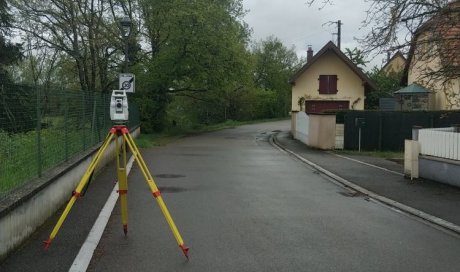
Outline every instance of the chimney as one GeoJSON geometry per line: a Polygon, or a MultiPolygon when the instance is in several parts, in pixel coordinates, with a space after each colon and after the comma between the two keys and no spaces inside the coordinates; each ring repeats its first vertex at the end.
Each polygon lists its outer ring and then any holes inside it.
{"type": "Polygon", "coordinates": [[[313,57],[313,53],[312,46],[310,45],[308,45],[307,56],[307,62],[309,62],[313,57]]]}
{"type": "Polygon", "coordinates": [[[389,51],[387,51],[387,63],[390,61],[391,57],[391,52],[389,51]]]}

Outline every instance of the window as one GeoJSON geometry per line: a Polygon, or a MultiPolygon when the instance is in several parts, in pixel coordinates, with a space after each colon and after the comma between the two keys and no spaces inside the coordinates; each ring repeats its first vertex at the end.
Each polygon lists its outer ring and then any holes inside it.
{"type": "Polygon", "coordinates": [[[338,92],[337,87],[337,79],[338,81],[337,75],[320,75],[318,81],[319,79],[319,90],[318,90],[320,94],[335,94],[338,92]]]}

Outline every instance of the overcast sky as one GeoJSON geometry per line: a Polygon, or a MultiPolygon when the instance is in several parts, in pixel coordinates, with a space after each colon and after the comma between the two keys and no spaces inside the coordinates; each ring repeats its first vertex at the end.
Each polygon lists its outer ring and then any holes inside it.
{"type": "MultiPolygon", "coordinates": [[[[272,35],[280,39],[288,48],[294,46],[299,57],[306,56],[307,45],[312,45],[314,52],[318,52],[328,41],[333,40],[335,43],[338,37],[331,35],[337,32],[337,24],[327,24],[329,22],[341,20],[342,24],[342,30],[341,49],[359,47],[359,44],[353,39],[356,37],[361,37],[367,32],[362,27],[362,22],[365,18],[369,4],[362,0],[335,0],[333,5],[327,5],[322,8],[321,0],[309,7],[306,0],[243,0],[243,4],[245,9],[249,10],[244,20],[253,29],[252,38],[255,41],[260,41],[272,35]]],[[[384,55],[375,58],[367,68],[376,65],[380,66],[384,55]]]]}

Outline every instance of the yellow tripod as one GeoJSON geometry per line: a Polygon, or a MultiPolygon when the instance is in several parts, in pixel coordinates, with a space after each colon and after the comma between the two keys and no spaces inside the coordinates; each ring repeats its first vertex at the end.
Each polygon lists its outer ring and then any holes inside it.
{"type": "Polygon", "coordinates": [[[164,216],[180,248],[188,259],[188,254],[189,248],[185,246],[184,242],[162,198],[161,194],[152,177],[127,127],[122,124],[112,127],[102,145],[97,152],[75,190],[63,213],[49,236],[48,240],[44,241],[46,250],[49,247],[53,239],[54,239],[75,202],[81,195],[81,193],[89,181],[92,174],[104,153],[115,136],[116,150],[117,154],[118,190],[120,198],[122,222],[125,235],[127,234],[128,215],[127,202],[127,190],[128,192],[126,165],[126,145],[130,149],[142,172],[146,181],[164,216]],[[120,145],[118,138],[123,138],[120,145]]]}

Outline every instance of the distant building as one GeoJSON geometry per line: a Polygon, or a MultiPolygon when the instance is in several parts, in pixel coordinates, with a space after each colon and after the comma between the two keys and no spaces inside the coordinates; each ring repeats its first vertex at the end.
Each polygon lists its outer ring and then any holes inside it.
{"type": "Polygon", "coordinates": [[[406,61],[407,61],[403,54],[399,51],[398,50],[391,58],[388,56],[386,64],[382,67],[381,72],[385,73],[387,75],[393,73],[399,73],[403,72],[406,65],[406,61]]]}
{"type": "Polygon", "coordinates": [[[316,55],[313,55],[313,51],[310,46],[307,52],[307,63],[294,75],[290,81],[292,85],[292,111],[304,111],[308,113],[318,113],[330,110],[363,110],[366,93],[376,89],[375,84],[367,77],[363,71],[359,68],[332,42],[328,42],[316,55]]]}
{"type": "Polygon", "coordinates": [[[429,99],[429,110],[456,110],[460,109],[460,1],[453,1],[437,14],[428,21],[415,33],[404,72],[402,83],[406,85],[410,85],[415,83],[429,90],[432,94],[429,99]]]}

